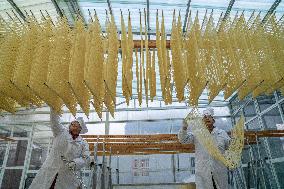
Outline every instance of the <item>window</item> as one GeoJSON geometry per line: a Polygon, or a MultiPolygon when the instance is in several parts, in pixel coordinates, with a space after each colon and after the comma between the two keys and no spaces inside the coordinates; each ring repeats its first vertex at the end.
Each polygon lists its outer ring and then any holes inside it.
{"type": "Polygon", "coordinates": [[[149,158],[144,158],[142,159],[134,159],[133,162],[133,168],[132,166],[133,172],[133,176],[149,176],[149,158]]]}
{"type": "Polygon", "coordinates": [[[246,124],[247,131],[248,130],[261,130],[261,126],[259,122],[258,118],[256,118],[252,120],[246,124]]]}
{"type": "Polygon", "coordinates": [[[267,112],[262,116],[263,118],[264,125],[266,128],[267,129],[277,129],[277,125],[282,124],[282,121],[278,107],[276,107],[271,110],[267,112]]]}
{"type": "Polygon", "coordinates": [[[2,165],[4,160],[5,152],[6,154],[7,143],[9,142],[5,141],[0,141],[0,168],[2,165]]]}
{"type": "Polygon", "coordinates": [[[1,189],[5,189],[9,188],[10,189],[18,189],[20,184],[22,173],[22,169],[6,169],[4,173],[4,176],[3,177],[1,189]]]}
{"type": "Polygon", "coordinates": [[[247,121],[256,116],[256,112],[255,108],[254,101],[252,101],[248,103],[247,106],[244,107],[244,112],[245,120],[247,121]]]}
{"type": "Polygon", "coordinates": [[[259,105],[260,110],[261,112],[263,111],[272,105],[276,103],[276,100],[274,95],[271,95],[267,96],[261,96],[257,97],[257,101],[259,105]]]}
{"type": "Polygon", "coordinates": [[[24,164],[26,153],[28,142],[27,140],[18,140],[20,141],[11,142],[9,154],[8,159],[7,165],[8,167],[19,166],[23,166],[24,164]]]}

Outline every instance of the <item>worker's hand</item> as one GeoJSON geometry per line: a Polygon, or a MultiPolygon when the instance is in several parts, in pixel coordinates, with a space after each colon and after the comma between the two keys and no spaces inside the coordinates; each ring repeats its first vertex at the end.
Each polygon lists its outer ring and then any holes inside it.
{"type": "Polygon", "coordinates": [[[186,120],[184,118],[183,121],[183,128],[182,126],[183,130],[187,130],[188,125],[186,120]]]}
{"type": "Polygon", "coordinates": [[[70,161],[72,162],[67,163],[67,167],[71,170],[75,170],[76,164],[74,161],[70,161]]]}

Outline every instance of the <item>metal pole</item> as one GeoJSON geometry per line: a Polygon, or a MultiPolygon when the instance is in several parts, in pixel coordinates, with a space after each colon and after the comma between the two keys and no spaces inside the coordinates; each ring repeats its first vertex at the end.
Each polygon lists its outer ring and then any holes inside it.
{"type": "Polygon", "coordinates": [[[253,187],[256,185],[255,177],[256,177],[254,168],[255,160],[253,155],[252,146],[248,144],[249,148],[249,155],[250,161],[248,163],[248,188],[253,187]],[[253,182],[253,186],[250,186],[250,179],[252,175],[253,182]],[[251,171],[251,175],[250,173],[251,171]]]}
{"type": "Polygon", "coordinates": [[[110,150],[109,154],[110,152],[109,157],[109,187],[107,188],[112,189],[112,172],[111,169],[112,171],[111,166],[111,161],[112,155],[111,157],[112,150],[111,152],[111,148],[110,146],[110,150]]]}
{"type": "Polygon", "coordinates": [[[105,129],[105,135],[108,135],[109,133],[109,124],[110,126],[109,119],[109,113],[110,115],[109,111],[106,112],[106,116],[105,129]]]}
{"type": "MultiPolygon", "coordinates": [[[[117,166],[116,170],[117,182],[118,185],[119,183],[119,155],[117,155],[117,165],[116,168],[117,166]]],[[[116,153],[119,154],[119,152],[116,153]]]]}
{"type": "Polygon", "coordinates": [[[105,141],[103,141],[103,151],[102,162],[102,166],[101,181],[101,189],[105,189],[105,173],[106,169],[105,162],[105,141]]]}
{"type": "Polygon", "coordinates": [[[97,142],[94,147],[94,162],[93,167],[94,165],[93,170],[92,184],[92,188],[95,189],[96,189],[97,181],[97,170],[98,162],[97,164],[98,160],[97,156],[98,146],[98,142],[99,136],[97,139],[97,142]]]}
{"type": "MultiPolygon", "coordinates": [[[[272,175],[275,180],[275,183],[276,187],[280,189],[280,185],[277,174],[276,173],[274,165],[271,161],[272,157],[270,147],[268,143],[267,137],[266,139],[265,137],[263,141],[265,148],[265,150],[268,156],[269,164],[272,175]]],[[[264,125],[261,115],[261,113],[257,100],[254,100],[255,108],[256,108],[257,118],[259,121],[261,128],[261,130],[264,130],[264,125]]]]}
{"type": "Polygon", "coordinates": [[[261,177],[263,184],[264,189],[266,189],[266,187],[264,173],[263,159],[261,158],[260,151],[259,143],[257,135],[255,136],[257,147],[258,159],[257,166],[258,164],[259,163],[261,172],[261,177]]]}
{"type": "Polygon", "coordinates": [[[186,12],[184,23],[183,28],[183,32],[186,32],[186,25],[189,14],[189,12],[191,0],[188,0],[186,12]]]}
{"type": "Polygon", "coordinates": [[[173,181],[175,184],[176,180],[176,173],[175,160],[174,154],[172,154],[172,165],[173,177],[173,181]]]}

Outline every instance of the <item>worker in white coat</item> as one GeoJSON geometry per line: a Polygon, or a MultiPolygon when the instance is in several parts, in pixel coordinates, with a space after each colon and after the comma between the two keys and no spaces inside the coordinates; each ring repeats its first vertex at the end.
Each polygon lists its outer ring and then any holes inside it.
{"type": "MultiPolygon", "coordinates": [[[[178,134],[179,141],[182,143],[195,143],[195,181],[197,189],[228,189],[228,169],[220,162],[214,159],[210,156],[206,150],[194,135],[194,134],[188,131],[188,124],[184,119],[183,124],[181,129],[178,134]]],[[[203,113],[203,120],[205,124],[212,136],[218,146],[219,149],[223,154],[229,145],[230,139],[227,133],[223,130],[219,129],[214,126],[215,121],[213,117],[214,113],[214,108],[207,108],[203,113]]]]}
{"type": "Polygon", "coordinates": [[[60,118],[51,108],[50,120],[51,118],[51,128],[54,137],[53,141],[53,145],[51,150],[46,160],[39,171],[32,183],[29,189],[76,189],[80,188],[80,180],[78,177],[80,169],[86,166],[90,163],[90,155],[88,143],[78,134],[84,134],[88,132],[86,125],[82,117],[80,117],[70,123],[69,129],[65,129],[63,125],[60,124],[60,118]],[[62,160],[63,156],[67,163],[62,160]],[[77,176],[74,174],[76,172],[77,176]]]}

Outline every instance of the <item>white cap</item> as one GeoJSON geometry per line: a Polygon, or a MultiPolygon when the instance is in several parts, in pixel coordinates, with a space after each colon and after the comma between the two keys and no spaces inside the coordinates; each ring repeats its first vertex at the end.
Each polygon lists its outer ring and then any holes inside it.
{"type": "Polygon", "coordinates": [[[212,116],[213,118],[214,114],[214,109],[211,107],[206,108],[203,112],[203,115],[206,116],[212,116]]]}
{"type": "Polygon", "coordinates": [[[78,121],[82,129],[80,133],[80,134],[84,134],[88,132],[88,129],[83,119],[83,117],[79,117],[75,120],[78,121]]]}

